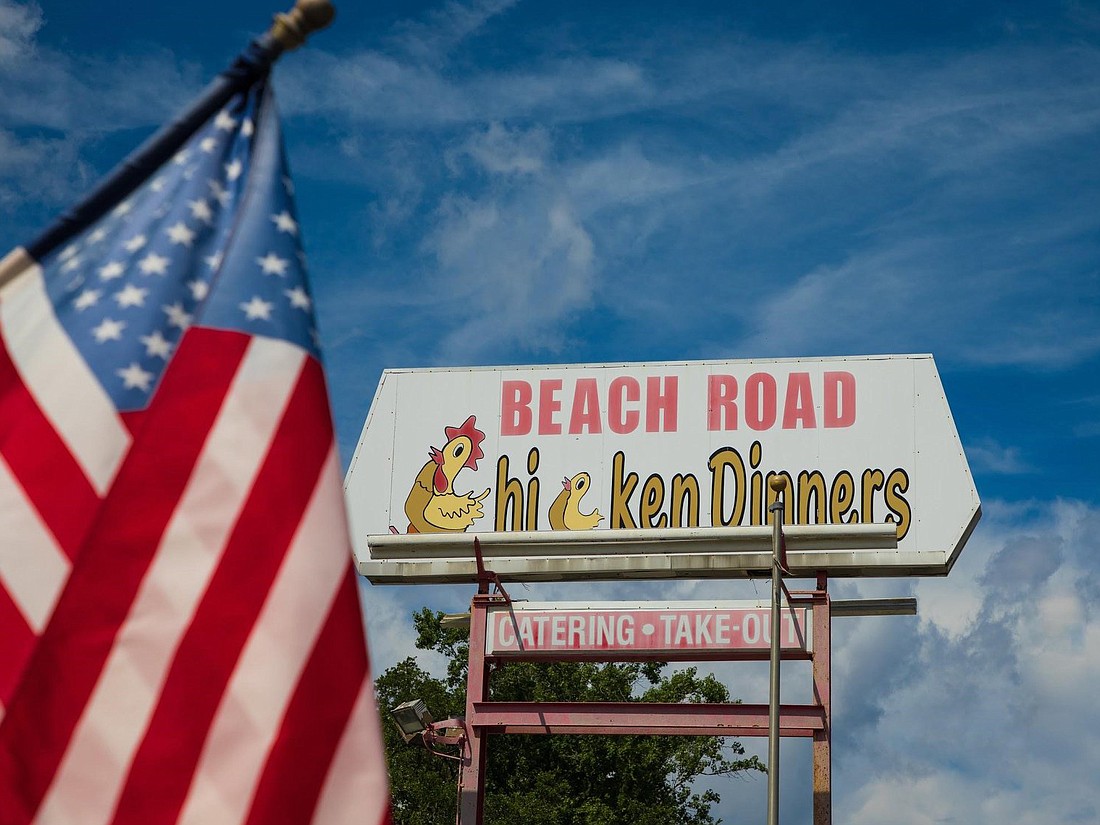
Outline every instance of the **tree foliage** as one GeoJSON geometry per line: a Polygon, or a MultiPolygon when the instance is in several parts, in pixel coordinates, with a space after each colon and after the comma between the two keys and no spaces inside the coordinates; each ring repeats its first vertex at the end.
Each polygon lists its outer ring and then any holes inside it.
{"type": "MultiPolygon", "coordinates": [[[[715,825],[711,809],[720,797],[714,790],[695,791],[691,783],[700,776],[731,776],[765,769],[756,757],[746,758],[740,742],[707,736],[632,736],[504,735],[488,739],[485,809],[486,825],[670,825],[715,825]]],[[[711,675],[700,676],[694,667],[663,675],[663,663],[511,663],[495,665],[490,681],[491,699],[502,701],[620,701],[710,703],[731,701],[727,689],[711,675]]],[[[383,710],[415,698],[423,699],[437,721],[464,714],[468,648],[468,631],[441,627],[441,614],[425,608],[414,616],[418,648],[437,651],[449,659],[445,678],[433,678],[410,657],[384,672],[376,682],[378,700],[383,710]]],[[[457,798],[457,762],[437,757],[415,743],[407,745],[391,723],[383,726],[390,773],[396,825],[452,825],[457,798]]]]}

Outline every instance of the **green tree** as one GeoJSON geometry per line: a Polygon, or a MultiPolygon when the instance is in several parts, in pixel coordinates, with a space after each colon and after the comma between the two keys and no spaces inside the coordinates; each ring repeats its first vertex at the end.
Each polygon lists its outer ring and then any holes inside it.
{"type": "MultiPolygon", "coordinates": [[[[489,825],[670,825],[716,825],[710,809],[720,798],[715,790],[695,791],[691,782],[700,776],[731,776],[765,768],[756,757],[746,758],[740,742],[707,736],[620,736],[514,735],[489,738],[484,821],[489,825]]],[[[663,675],[663,663],[539,663],[517,662],[494,666],[490,683],[492,699],[503,701],[630,701],[708,703],[731,701],[728,690],[711,675],[700,676],[694,667],[663,675]]],[[[441,626],[441,614],[425,608],[413,616],[420,649],[437,651],[449,658],[446,678],[436,679],[419,667],[412,657],[383,672],[375,684],[382,709],[413,699],[423,699],[437,720],[464,714],[469,632],[441,626]]],[[[393,724],[383,725],[391,781],[396,825],[453,825],[457,795],[457,762],[434,756],[422,747],[405,743],[393,724]]]]}

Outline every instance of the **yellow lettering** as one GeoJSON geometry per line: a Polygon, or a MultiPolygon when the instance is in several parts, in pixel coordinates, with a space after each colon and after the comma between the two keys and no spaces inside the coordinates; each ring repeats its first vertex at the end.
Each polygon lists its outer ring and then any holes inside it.
{"type": "Polygon", "coordinates": [[[699,525],[700,502],[700,491],[698,482],[694,475],[685,475],[676,474],[672,479],[670,503],[671,524],[674,528],[684,526],[695,527],[699,525]],[[686,519],[684,509],[687,504],[686,519]]]}
{"type": "Polygon", "coordinates": [[[798,523],[803,524],[817,523],[822,524],[827,522],[826,504],[827,496],[825,479],[820,471],[801,471],[798,476],[798,492],[799,504],[798,523]],[[811,499],[814,504],[814,516],[811,523],[811,499]]]}
{"type": "Polygon", "coordinates": [[[862,473],[861,484],[862,493],[861,498],[861,518],[864,523],[874,523],[874,495],[877,490],[882,490],[884,483],[884,473],[878,469],[867,469],[862,473]]]}
{"type": "Polygon", "coordinates": [[[612,496],[609,529],[636,529],[637,525],[630,511],[630,498],[638,484],[639,476],[632,471],[624,476],[625,454],[621,450],[613,456],[612,496]]]}
{"type": "Polygon", "coordinates": [[[649,477],[643,486],[639,516],[643,528],[665,528],[668,523],[668,517],[662,513],[655,521],[654,516],[659,512],[663,504],[665,492],[663,479],[658,475],[654,474],[649,477]]]}
{"type": "Polygon", "coordinates": [[[845,517],[854,502],[854,479],[849,471],[841,471],[834,479],[832,486],[830,498],[830,522],[835,524],[844,523],[859,523],[859,512],[852,512],[846,519],[845,517]]]}
{"type": "Polygon", "coordinates": [[[743,459],[737,451],[729,447],[724,447],[714,452],[709,459],[708,466],[712,475],[711,518],[712,526],[726,527],[741,524],[744,516],[746,471],[743,459]],[[723,510],[725,499],[725,476],[727,469],[733,472],[732,510],[728,519],[724,517],[723,510]]]}
{"type": "Polygon", "coordinates": [[[885,497],[886,504],[892,515],[887,516],[887,520],[897,522],[897,535],[899,542],[903,539],[910,528],[912,517],[910,504],[901,494],[908,490],[910,481],[906,472],[899,467],[891,472],[886,482],[885,497]]]}

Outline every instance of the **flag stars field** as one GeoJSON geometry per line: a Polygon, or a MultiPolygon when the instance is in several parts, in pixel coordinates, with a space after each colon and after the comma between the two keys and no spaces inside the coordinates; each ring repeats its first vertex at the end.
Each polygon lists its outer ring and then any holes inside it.
{"type": "Polygon", "coordinates": [[[148,357],[155,357],[163,359],[167,359],[171,351],[172,347],[171,343],[165,338],[159,330],[154,330],[151,334],[140,337],[140,341],[145,347],[145,352],[148,357]]]}
{"type": "Polygon", "coordinates": [[[92,331],[96,341],[101,344],[110,341],[118,341],[122,340],[122,332],[127,323],[106,318],[92,331]]]}
{"type": "Polygon", "coordinates": [[[218,180],[212,178],[208,184],[212,195],[219,204],[223,208],[228,206],[231,200],[231,194],[222,186],[218,180]]]}
{"type": "Polygon", "coordinates": [[[154,377],[153,373],[143,370],[138,363],[132,363],[125,368],[118,370],[117,373],[123,380],[124,386],[128,389],[139,389],[147,393],[151,387],[151,382],[154,377]]]}
{"type": "Polygon", "coordinates": [[[254,296],[251,300],[240,304],[240,308],[242,309],[249,320],[270,320],[273,304],[263,300],[259,296],[254,296]]]}
{"type": "Polygon", "coordinates": [[[227,111],[223,110],[217,114],[214,123],[214,128],[223,131],[232,131],[237,127],[237,122],[227,111]]]}
{"type": "Polygon", "coordinates": [[[213,214],[208,203],[205,199],[200,199],[188,202],[189,209],[193,218],[209,226],[213,224],[213,214]]]}
{"type": "Polygon", "coordinates": [[[123,245],[126,250],[130,252],[136,252],[143,248],[146,245],[147,241],[146,237],[142,234],[138,234],[125,241],[123,245]]]}
{"type": "Polygon", "coordinates": [[[278,256],[274,252],[270,252],[266,255],[256,259],[264,274],[271,275],[286,276],[289,260],[278,256]]]}
{"type": "Polygon", "coordinates": [[[181,303],[179,302],[161,307],[167,316],[169,325],[185,330],[192,322],[192,315],[186,312],[181,303]]]}
{"type": "MultiPolygon", "coordinates": [[[[109,393],[115,385],[127,390],[113,399],[123,410],[144,402],[132,395],[136,389],[156,387],[162,367],[178,344],[184,330],[201,317],[212,290],[210,279],[222,271],[227,238],[242,229],[230,208],[244,192],[256,128],[252,117],[224,110],[189,143],[171,155],[156,176],[138,188],[43,264],[52,301],[77,342],[86,341],[89,348],[83,352],[109,393]],[[100,284],[118,283],[114,290],[84,288],[85,279],[94,275],[100,284]],[[112,309],[125,313],[126,322],[105,315],[112,309]],[[147,382],[129,367],[132,363],[151,376],[147,382]]],[[[254,218],[264,240],[248,241],[248,257],[232,265],[253,267],[256,280],[224,302],[222,322],[230,326],[262,322],[266,331],[289,337],[311,351],[317,350],[308,328],[295,319],[311,306],[303,284],[304,268],[297,242],[298,226],[290,207],[286,175],[274,177],[267,204],[254,218]],[[263,285],[269,275],[278,279],[279,287],[263,285]]]]}
{"type": "Polygon", "coordinates": [[[181,221],[168,228],[166,232],[170,239],[171,243],[190,247],[193,243],[196,236],[195,232],[189,228],[181,221]]]}
{"type": "Polygon", "coordinates": [[[298,227],[297,223],[290,214],[285,210],[277,214],[272,215],[271,219],[275,224],[279,232],[284,232],[293,235],[297,234],[298,227]]]}
{"type": "Polygon", "coordinates": [[[142,273],[146,275],[163,275],[167,274],[169,259],[151,252],[140,261],[138,265],[142,273]]]}
{"type": "Polygon", "coordinates": [[[114,297],[120,308],[131,307],[143,307],[145,299],[148,293],[147,289],[137,287],[132,284],[127,284],[123,289],[115,293],[114,297]]]}
{"type": "Polygon", "coordinates": [[[121,263],[117,261],[111,261],[98,269],[98,273],[101,280],[107,281],[119,278],[123,276],[125,270],[121,263]]]}
{"type": "Polygon", "coordinates": [[[97,304],[102,293],[98,290],[86,289],[79,295],[74,303],[75,308],[79,311],[85,310],[97,304]]]}
{"type": "Polygon", "coordinates": [[[209,284],[201,280],[188,281],[187,286],[191,293],[192,299],[196,302],[200,302],[204,300],[209,292],[209,284]]]}
{"type": "Polygon", "coordinates": [[[300,287],[294,287],[296,288],[283,291],[290,301],[292,307],[308,311],[311,307],[311,301],[305,290],[300,287]]]}

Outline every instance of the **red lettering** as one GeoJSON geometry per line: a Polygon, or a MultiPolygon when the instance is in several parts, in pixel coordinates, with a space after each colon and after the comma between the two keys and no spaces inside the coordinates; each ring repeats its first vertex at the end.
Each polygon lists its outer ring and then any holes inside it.
{"type": "Polygon", "coordinates": [[[505,436],[529,434],[532,426],[532,412],[530,407],[533,396],[532,388],[528,382],[521,380],[506,380],[502,382],[501,405],[501,435],[505,436]]]}
{"type": "Polygon", "coordinates": [[[755,430],[766,430],[771,428],[776,421],[777,389],[775,379],[767,373],[754,373],[746,380],[744,401],[746,425],[755,430]]]}
{"type": "Polygon", "coordinates": [[[738,419],[736,403],[737,391],[737,379],[730,375],[708,375],[708,427],[709,431],[722,430],[736,430],[738,426],[738,419]]]}
{"type": "Polygon", "coordinates": [[[816,428],[816,420],[809,373],[803,372],[798,372],[789,374],[784,407],[783,429],[794,429],[800,423],[802,428],[816,428]]]}
{"type": "Polygon", "coordinates": [[[584,431],[597,434],[602,432],[600,406],[596,379],[591,378],[577,379],[571,411],[569,430],[569,434],[578,434],[584,431]]]}
{"type": "Polygon", "coordinates": [[[554,420],[554,416],[561,408],[561,403],[556,396],[562,387],[562,379],[549,379],[540,381],[539,408],[539,435],[557,435],[561,433],[561,425],[554,420]]]}
{"type": "Polygon", "coordinates": [[[662,378],[658,376],[652,376],[647,379],[646,419],[646,432],[677,432],[677,422],[678,380],[677,376],[665,376],[664,381],[664,386],[662,390],[662,378]]]}
{"type": "Polygon", "coordinates": [[[637,404],[640,400],[640,384],[635,378],[625,376],[616,378],[610,383],[608,406],[609,429],[618,434],[628,434],[637,429],[640,419],[640,413],[635,409],[626,409],[624,405],[628,403],[637,404]]]}
{"type": "Polygon", "coordinates": [[[848,371],[826,371],[824,375],[824,427],[829,428],[843,428],[852,426],[856,418],[856,390],[854,376],[848,371]]]}

